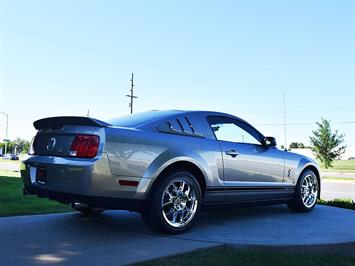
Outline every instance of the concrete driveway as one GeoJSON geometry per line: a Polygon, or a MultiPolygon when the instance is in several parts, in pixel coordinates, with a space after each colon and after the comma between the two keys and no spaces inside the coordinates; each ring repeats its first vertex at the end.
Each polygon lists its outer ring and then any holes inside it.
{"type": "Polygon", "coordinates": [[[269,207],[202,212],[192,230],[185,234],[177,236],[167,236],[158,234],[146,228],[138,214],[124,211],[109,211],[99,216],[88,218],[76,213],[29,216],[0,218],[0,251],[1,265],[36,265],[40,264],[71,265],[121,265],[159,257],[172,255],[197,249],[227,244],[234,245],[308,245],[353,242],[355,238],[355,211],[323,206],[317,206],[313,212],[306,214],[291,213],[285,206],[274,206],[269,207]]]}

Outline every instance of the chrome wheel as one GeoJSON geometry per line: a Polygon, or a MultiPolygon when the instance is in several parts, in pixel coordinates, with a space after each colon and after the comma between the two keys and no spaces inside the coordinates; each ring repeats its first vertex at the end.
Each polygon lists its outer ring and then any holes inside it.
{"type": "Polygon", "coordinates": [[[163,216],[166,222],[171,226],[177,228],[183,227],[189,223],[193,218],[196,213],[198,204],[198,199],[196,189],[195,187],[186,181],[181,178],[176,178],[171,181],[166,187],[163,193],[161,201],[161,207],[163,216]]]}
{"type": "Polygon", "coordinates": [[[301,195],[303,203],[307,208],[311,208],[315,203],[318,195],[318,183],[317,179],[314,175],[308,174],[307,174],[303,180],[301,188],[301,195]]]}

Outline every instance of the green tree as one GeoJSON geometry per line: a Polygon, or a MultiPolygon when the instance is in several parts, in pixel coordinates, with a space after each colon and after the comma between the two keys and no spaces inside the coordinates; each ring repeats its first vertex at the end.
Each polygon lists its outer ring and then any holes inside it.
{"type": "Polygon", "coordinates": [[[0,149],[2,149],[3,154],[5,150],[5,143],[0,143],[0,149]]]}
{"type": "Polygon", "coordinates": [[[330,126],[330,121],[322,118],[320,123],[317,121],[318,129],[313,131],[313,136],[310,137],[311,149],[316,154],[316,158],[319,159],[326,169],[332,166],[332,162],[336,159],[339,159],[340,157],[345,151],[346,146],[340,146],[344,141],[344,134],[338,134],[338,131],[336,129],[333,133],[330,126]]]}
{"type": "MultiPolygon", "coordinates": [[[[28,153],[30,146],[30,142],[24,139],[18,138],[14,140],[7,143],[7,153],[15,153],[16,150],[16,153],[28,153]]],[[[4,146],[5,148],[5,143],[1,143],[0,146],[3,150],[3,152],[5,151],[4,146]]]]}
{"type": "Polygon", "coordinates": [[[304,144],[300,142],[300,143],[297,142],[293,142],[291,143],[289,148],[291,149],[300,148],[301,149],[305,148],[305,145],[304,144]]]}

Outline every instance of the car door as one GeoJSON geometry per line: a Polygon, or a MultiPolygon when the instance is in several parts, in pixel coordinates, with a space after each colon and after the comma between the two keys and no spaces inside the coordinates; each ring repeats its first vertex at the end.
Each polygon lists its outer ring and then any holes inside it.
{"type": "MultiPolygon", "coordinates": [[[[284,160],[283,151],[279,150],[275,147],[269,147],[262,144],[263,135],[247,123],[242,120],[226,117],[209,117],[208,120],[219,144],[221,149],[223,159],[224,171],[223,175],[224,179],[224,183],[229,194],[236,194],[230,191],[250,190],[251,194],[249,195],[251,199],[261,199],[267,194],[267,198],[273,195],[269,194],[276,189],[281,189],[284,176],[284,160]]],[[[237,199],[242,193],[237,193],[237,199]]]]}

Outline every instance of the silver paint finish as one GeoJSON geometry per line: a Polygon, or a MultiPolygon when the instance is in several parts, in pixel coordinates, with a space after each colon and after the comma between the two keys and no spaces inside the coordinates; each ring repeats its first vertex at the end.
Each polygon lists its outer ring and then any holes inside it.
{"type": "Polygon", "coordinates": [[[91,159],[82,159],[66,157],[61,154],[47,155],[31,155],[23,160],[21,168],[23,182],[29,186],[43,187],[48,190],[82,195],[138,199],[145,199],[149,193],[152,186],[162,171],[174,163],[187,162],[196,166],[202,172],[207,188],[212,187],[216,188],[252,186],[295,186],[302,171],[309,165],[318,169],[317,163],[308,158],[297,154],[259,145],[251,145],[217,141],[205,117],[212,115],[224,116],[236,119],[236,117],[223,113],[199,111],[166,111],[160,120],[158,114],[153,121],[147,121],[133,128],[113,126],[104,127],[67,125],[59,130],[39,129],[38,135],[45,135],[47,139],[56,138],[56,146],[61,145],[68,148],[68,143],[60,143],[61,136],[70,136],[62,140],[73,138],[75,134],[94,134],[100,137],[99,151],[96,157],[91,159]],[[183,129],[203,135],[203,138],[191,136],[158,132],[157,128],[160,123],[170,121],[175,127],[179,126],[176,119],[181,120],[183,129]],[[46,167],[48,177],[46,185],[32,184],[30,177],[30,168],[38,166],[46,167]],[[138,187],[126,186],[119,185],[119,179],[139,181],[138,187]],[[227,155],[225,151],[235,150],[236,156],[227,155]],[[188,125],[185,116],[189,120],[193,128],[188,125]]]}
{"type": "Polygon", "coordinates": [[[235,186],[236,185],[241,185],[245,182],[252,186],[258,186],[261,184],[268,183],[272,184],[277,183],[282,183],[284,176],[284,152],[272,147],[266,147],[259,145],[240,143],[236,143],[224,141],[219,141],[222,150],[224,166],[224,180],[229,185],[235,186]],[[239,155],[234,157],[228,155],[224,152],[233,150],[239,155]]]}

